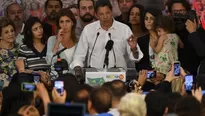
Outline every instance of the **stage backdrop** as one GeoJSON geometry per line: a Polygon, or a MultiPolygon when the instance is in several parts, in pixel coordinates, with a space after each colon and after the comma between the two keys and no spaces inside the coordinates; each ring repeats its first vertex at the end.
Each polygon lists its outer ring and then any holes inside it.
{"type": "MultiPolygon", "coordinates": [[[[4,16],[5,12],[5,10],[9,4],[13,3],[11,2],[16,2],[20,4],[23,8],[26,15],[25,18],[29,17],[30,15],[40,17],[38,18],[42,19],[45,17],[44,8],[44,4],[46,0],[0,0],[0,16],[4,16]]],[[[192,8],[196,11],[200,21],[205,29],[205,0],[188,0],[191,4],[192,2],[192,8]]],[[[138,3],[143,5],[146,7],[151,7],[163,9],[164,8],[163,3],[163,2],[167,0],[137,0],[138,3]]],[[[117,0],[110,0],[110,1],[113,6],[113,16],[117,16],[121,14],[119,10],[117,0]]],[[[77,0],[62,0],[64,8],[69,6],[73,4],[77,4],[77,0]]]]}

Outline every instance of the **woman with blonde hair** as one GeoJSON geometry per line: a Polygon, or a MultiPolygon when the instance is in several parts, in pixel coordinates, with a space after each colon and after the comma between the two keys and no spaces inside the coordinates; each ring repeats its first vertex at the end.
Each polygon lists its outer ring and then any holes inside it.
{"type": "Polygon", "coordinates": [[[129,93],[127,94],[123,97],[121,98],[119,106],[119,111],[121,116],[146,116],[146,112],[147,112],[146,108],[146,104],[144,100],[142,95],[135,93],[129,93]]]}

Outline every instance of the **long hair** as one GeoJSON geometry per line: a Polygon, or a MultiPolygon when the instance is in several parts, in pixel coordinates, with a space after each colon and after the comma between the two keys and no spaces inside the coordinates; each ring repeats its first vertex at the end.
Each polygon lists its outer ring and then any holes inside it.
{"type": "MultiPolygon", "coordinates": [[[[143,30],[144,31],[148,31],[145,26],[145,22],[143,21],[145,21],[145,17],[146,13],[150,13],[152,15],[156,18],[161,15],[162,15],[162,12],[158,9],[152,8],[148,8],[144,11],[143,16],[144,17],[140,17],[141,19],[140,23],[141,21],[141,26],[143,30]]],[[[153,23],[153,25],[154,25],[154,24],[153,23]]]]}
{"type": "Polygon", "coordinates": [[[72,12],[69,8],[63,8],[59,11],[58,16],[56,22],[58,29],[60,29],[59,22],[60,18],[64,16],[65,16],[69,17],[72,21],[73,23],[72,28],[71,37],[74,43],[78,42],[77,41],[76,35],[75,32],[76,25],[76,21],[75,17],[72,12]]]}
{"type": "MultiPolygon", "coordinates": [[[[143,6],[139,4],[134,4],[130,9],[128,15],[128,22],[130,19],[131,10],[134,8],[138,8],[140,12],[140,18],[141,19],[141,17],[143,17],[144,10],[144,6],[143,6]]],[[[129,23],[130,23],[130,22],[129,21],[129,23]]],[[[141,21],[141,20],[140,20],[140,21],[141,21]]]]}
{"type": "MultiPolygon", "coordinates": [[[[29,17],[26,22],[25,25],[23,33],[24,33],[24,37],[23,44],[27,45],[28,48],[32,48],[33,44],[33,39],[32,26],[36,23],[40,23],[43,27],[43,25],[39,18],[37,17],[29,17]]],[[[46,44],[47,39],[46,38],[44,33],[43,36],[41,40],[42,45],[43,44],[46,44]]]]}

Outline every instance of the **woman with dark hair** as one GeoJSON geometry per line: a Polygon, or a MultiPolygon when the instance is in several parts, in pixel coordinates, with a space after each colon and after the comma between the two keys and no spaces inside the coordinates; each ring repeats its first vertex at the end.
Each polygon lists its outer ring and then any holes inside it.
{"type": "Polygon", "coordinates": [[[15,27],[12,21],[8,19],[5,17],[1,17],[0,20],[0,79],[4,84],[0,86],[8,86],[9,83],[12,77],[16,72],[15,63],[15,61],[18,55],[18,51],[19,45],[17,44],[15,44],[15,27]]]}
{"type": "Polygon", "coordinates": [[[143,6],[139,4],[136,4],[132,6],[129,11],[129,19],[128,17],[129,21],[129,24],[133,33],[137,38],[140,37],[145,34],[145,31],[142,30],[141,25],[141,19],[143,16],[144,11],[144,7],[143,6]]]}
{"type": "Polygon", "coordinates": [[[68,48],[60,54],[60,58],[64,59],[68,62],[68,68],[73,58],[73,56],[76,46],[77,41],[78,41],[75,35],[75,31],[76,23],[75,17],[69,8],[62,8],[59,13],[56,21],[57,21],[56,23],[59,30],[58,29],[58,33],[56,36],[52,36],[48,39],[47,54],[47,63],[49,64],[54,63],[57,61],[57,57],[52,58],[54,54],[64,48],[68,48]]]}
{"type": "Polygon", "coordinates": [[[24,38],[23,45],[20,46],[18,61],[17,65],[19,72],[24,72],[28,70],[35,71],[45,71],[49,68],[48,67],[47,63],[45,59],[46,58],[47,44],[47,38],[44,37],[44,32],[43,28],[42,23],[39,18],[35,17],[28,17],[30,18],[26,21],[24,29],[24,38]]]}
{"type": "MultiPolygon", "coordinates": [[[[151,41],[155,41],[159,38],[158,37],[157,33],[154,27],[155,18],[161,15],[162,15],[161,11],[153,8],[149,8],[147,9],[146,9],[143,15],[141,23],[142,23],[142,28],[144,31],[148,31],[148,34],[147,34],[143,36],[138,38],[137,40],[138,44],[144,55],[142,59],[137,63],[136,62],[136,67],[137,71],[144,70],[153,70],[151,63],[155,60],[154,52],[151,46],[149,45],[153,42],[151,41]]],[[[161,79],[161,76],[160,77],[161,79]]]]}

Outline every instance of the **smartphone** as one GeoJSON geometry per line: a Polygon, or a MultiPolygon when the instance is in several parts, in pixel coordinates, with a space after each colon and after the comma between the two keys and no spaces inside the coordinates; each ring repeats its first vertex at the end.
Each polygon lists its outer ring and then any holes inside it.
{"type": "Polygon", "coordinates": [[[32,92],[36,90],[36,86],[35,83],[29,83],[25,82],[21,84],[21,90],[27,92],[32,92]]]}
{"type": "Polygon", "coordinates": [[[56,89],[60,96],[61,94],[62,96],[64,89],[64,82],[62,81],[55,81],[54,85],[56,89]]]}
{"type": "Polygon", "coordinates": [[[147,77],[148,79],[153,78],[157,77],[156,76],[156,71],[154,70],[149,71],[147,73],[147,77]]]}
{"type": "Polygon", "coordinates": [[[175,62],[174,65],[174,76],[180,76],[180,69],[181,65],[180,67],[180,62],[175,62]]]}
{"type": "Polygon", "coordinates": [[[188,19],[192,21],[193,23],[196,18],[196,11],[194,10],[190,10],[188,13],[188,19]]]}
{"type": "Polygon", "coordinates": [[[39,83],[40,81],[40,76],[41,78],[40,74],[36,73],[31,74],[33,75],[34,83],[39,83]]]}
{"type": "Polygon", "coordinates": [[[202,90],[202,97],[205,93],[205,90],[202,90]]]}
{"type": "Polygon", "coordinates": [[[191,91],[193,87],[193,75],[187,75],[183,78],[185,78],[185,90],[187,91],[191,91]]]}

